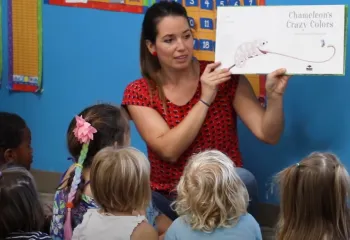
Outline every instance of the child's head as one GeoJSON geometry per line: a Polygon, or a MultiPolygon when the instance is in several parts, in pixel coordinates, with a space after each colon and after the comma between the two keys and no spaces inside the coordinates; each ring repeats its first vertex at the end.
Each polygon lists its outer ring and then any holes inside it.
{"type": "Polygon", "coordinates": [[[284,240],[307,239],[320,240],[325,238],[330,239],[349,239],[350,235],[349,228],[349,212],[347,204],[350,182],[349,176],[347,171],[335,155],[328,153],[312,153],[298,163],[287,168],[278,173],[276,179],[279,186],[280,194],[280,205],[281,209],[280,216],[278,234],[278,240],[284,240]]]}
{"type": "Polygon", "coordinates": [[[24,231],[22,232],[40,231],[44,223],[44,213],[41,205],[33,178],[29,172],[22,167],[14,167],[3,170],[0,174],[0,239],[4,239],[9,234],[13,232],[24,231]]]}
{"type": "MultiPolygon", "coordinates": [[[[93,139],[90,143],[86,158],[84,162],[84,167],[90,167],[93,158],[98,151],[107,146],[115,145],[122,146],[129,144],[129,125],[126,111],[122,108],[108,104],[96,104],[85,109],[77,115],[82,117],[98,131],[93,135],[93,139]]],[[[68,148],[70,153],[76,160],[78,159],[82,149],[82,145],[73,133],[76,126],[76,120],[74,117],[70,123],[68,128],[67,135],[68,148]]]]}
{"type": "Polygon", "coordinates": [[[29,170],[32,162],[31,133],[24,120],[19,116],[17,114],[5,112],[0,112],[0,166],[7,164],[12,164],[22,166],[29,170]]]}
{"type": "Polygon", "coordinates": [[[69,151],[76,161],[76,165],[75,169],[71,174],[67,185],[69,190],[67,205],[67,212],[64,227],[64,231],[65,237],[69,238],[72,236],[71,209],[78,204],[85,187],[85,181],[82,174],[83,169],[91,166],[94,156],[103,148],[109,146],[121,146],[129,144],[129,126],[127,114],[122,108],[108,104],[98,104],[87,108],[80,113],[71,122],[68,129],[67,138],[69,151]]]}
{"type": "Polygon", "coordinates": [[[128,147],[119,149],[115,147],[106,147],[97,153],[93,161],[90,175],[92,195],[103,211],[111,213],[124,212],[131,212],[135,210],[145,210],[149,203],[151,198],[150,179],[150,165],[148,160],[144,154],[135,148],[128,147]]]}
{"type": "Polygon", "coordinates": [[[233,226],[241,215],[246,214],[249,200],[247,189],[244,184],[236,172],[233,161],[224,154],[215,150],[210,150],[194,155],[189,161],[177,187],[178,196],[175,205],[175,209],[179,216],[184,216],[186,220],[193,229],[208,232],[212,232],[215,228],[233,226]]]}

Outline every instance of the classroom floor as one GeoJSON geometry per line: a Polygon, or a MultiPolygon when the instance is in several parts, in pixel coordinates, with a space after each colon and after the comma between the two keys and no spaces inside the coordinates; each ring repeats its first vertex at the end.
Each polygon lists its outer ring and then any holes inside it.
{"type": "MultiPolygon", "coordinates": [[[[263,237],[263,240],[275,240],[274,233],[272,228],[262,226],[261,228],[263,237]]],[[[44,193],[40,193],[41,197],[44,203],[52,203],[53,201],[54,195],[52,194],[44,193]]]]}

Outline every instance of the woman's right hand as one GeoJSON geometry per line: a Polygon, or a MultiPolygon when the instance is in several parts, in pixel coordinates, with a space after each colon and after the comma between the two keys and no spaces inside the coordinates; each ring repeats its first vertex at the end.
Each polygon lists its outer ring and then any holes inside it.
{"type": "Polygon", "coordinates": [[[231,78],[231,74],[229,70],[230,69],[222,69],[215,71],[215,69],[221,64],[220,62],[216,62],[207,65],[200,79],[201,83],[201,99],[210,105],[214,100],[216,96],[218,87],[218,85],[229,80],[231,78]]]}

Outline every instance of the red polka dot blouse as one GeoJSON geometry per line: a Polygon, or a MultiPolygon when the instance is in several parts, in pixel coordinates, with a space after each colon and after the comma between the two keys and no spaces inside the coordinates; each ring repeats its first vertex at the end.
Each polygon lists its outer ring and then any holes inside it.
{"type": "MultiPolygon", "coordinates": [[[[210,107],[205,120],[197,136],[194,141],[180,157],[176,163],[169,163],[164,161],[147,145],[148,157],[151,164],[151,184],[152,190],[158,191],[167,194],[174,190],[182,174],[187,161],[190,156],[201,151],[212,149],[218,150],[228,155],[238,167],[242,167],[241,155],[239,150],[239,146],[237,132],[237,118],[236,113],[233,107],[233,103],[238,83],[239,75],[233,75],[231,80],[220,85],[215,100],[210,107]]],[[[130,105],[134,105],[150,107],[156,110],[164,119],[170,128],[173,128],[181,122],[192,108],[199,100],[201,95],[201,86],[199,83],[195,94],[187,104],[181,106],[177,106],[166,99],[167,114],[164,113],[163,104],[158,96],[153,96],[151,101],[148,84],[145,79],[139,79],[129,84],[125,89],[122,104],[123,106],[130,105]]],[[[202,73],[209,62],[200,62],[200,69],[202,73]]]]}

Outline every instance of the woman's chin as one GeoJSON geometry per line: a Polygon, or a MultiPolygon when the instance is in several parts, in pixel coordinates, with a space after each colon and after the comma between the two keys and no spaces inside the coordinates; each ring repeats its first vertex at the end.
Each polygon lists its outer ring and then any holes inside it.
{"type": "Polygon", "coordinates": [[[178,70],[184,70],[190,67],[190,65],[191,61],[187,61],[185,62],[176,62],[172,64],[172,68],[178,70]]]}

